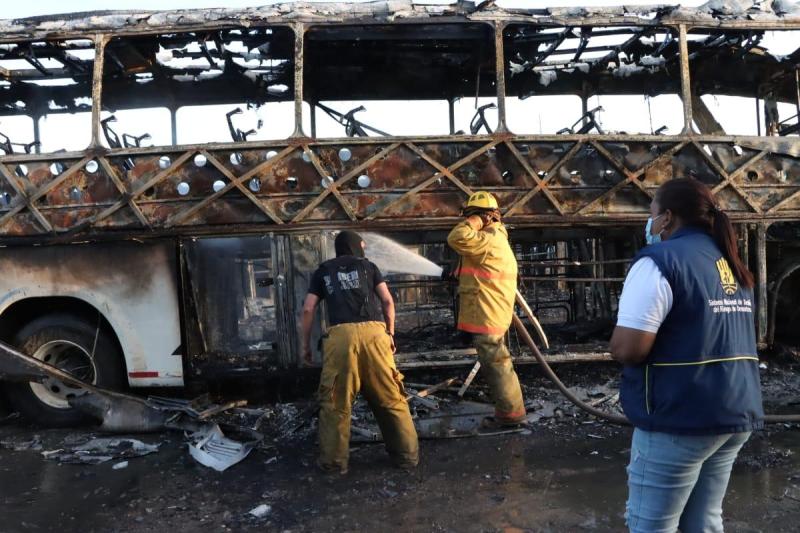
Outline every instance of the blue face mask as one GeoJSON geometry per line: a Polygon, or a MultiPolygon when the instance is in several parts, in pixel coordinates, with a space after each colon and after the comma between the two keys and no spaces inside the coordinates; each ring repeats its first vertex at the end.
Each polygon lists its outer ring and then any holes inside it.
{"type": "Polygon", "coordinates": [[[655,235],[654,236],[651,232],[654,221],[661,217],[663,214],[654,218],[650,217],[646,223],[645,234],[645,238],[648,245],[649,245],[661,242],[661,232],[655,235]]]}

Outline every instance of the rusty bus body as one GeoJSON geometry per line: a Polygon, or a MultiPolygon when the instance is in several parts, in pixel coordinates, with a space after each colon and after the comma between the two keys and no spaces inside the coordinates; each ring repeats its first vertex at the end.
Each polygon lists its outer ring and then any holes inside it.
{"type": "MultiPolygon", "coordinates": [[[[500,200],[521,267],[520,286],[557,340],[551,360],[601,359],[627,262],[642,244],[642,229],[655,188],[674,176],[692,176],[707,183],[739,229],[741,250],[757,277],[757,332],[762,347],[796,334],[789,325],[798,315],[787,294],[797,293],[800,258],[800,49],[776,55],[760,44],[766,34],[800,31],[800,12],[781,12],[768,6],[743,11],[669,7],[625,8],[502,9],[489,2],[434,6],[388,1],[363,4],[288,4],[249,9],[154,12],[103,12],[0,21],[0,120],[23,116],[32,120],[32,142],[6,141],[0,161],[0,264],[0,333],[43,358],[66,366],[96,354],[100,342],[120,360],[112,371],[123,373],[129,386],[181,386],[191,379],[298,367],[297,317],[311,271],[327,256],[331,230],[346,228],[385,233],[443,265],[453,258],[442,243],[470,190],[491,190],[500,200]],[[432,102],[445,111],[441,134],[391,136],[330,102],[432,102]],[[604,132],[590,101],[624,95],[653,100],[664,94],[678,101],[672,130],[604,132]],[[179,113],[188,106],[223,106],[228,115],[230,140],[179,144],[179,113]],[[237,104],[256,108],[273,102],[291,108],[284,137],[259,139],[236,127],[237,104]],[[550,132],[517,131],[511,123],[527,124],[521,106],[537,101],[541,111],[555,94],[575,97],[579,112],[563,111],[563,130],[550,132]],[[87,116],[87,148],[75,150],[43,149],[40,127],[64,114],[87,116]],[[727,134],[703,95],[751,99],[756,133],[727,134]],[[107,119],[146,108],[164,108],[170,129],[168,141],[147,147],[142,134],[107,119]],[[342,133],[329,138],[316,134],[323,113],[340,122],[342,133]],[[465,133],[454,109],[465,102],[478,109],[465,133]]],[[[440,340],[452,332],[452,288],[438,280],[398,275],[389,279],[399,304],[400,366],[462,364],[471,351],[440,340]],[[426,344],[435,322],[444,336],[426,344]]],[[[48,382],[30,401],[50,402],[41,416],[66,408],[70,391],[48,382]]],[[[85,377],[97,380],[107,362],[93,360],[85,377]]],[[[407,127],[428,131],[424,113],[407,127]]],[[[78,143],[61,129],[55,142],[78,143]]]]}

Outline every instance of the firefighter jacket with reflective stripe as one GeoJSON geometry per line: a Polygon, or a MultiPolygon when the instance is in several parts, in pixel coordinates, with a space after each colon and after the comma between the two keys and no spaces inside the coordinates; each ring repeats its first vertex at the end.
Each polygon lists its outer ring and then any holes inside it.
{"type": "Polygon", "coordinates": [[[666,241],[645,247],[633,262],[645,256],[652,259],[670,285],[673,293],[673,305],[658,331],[652,350],[642,365],[625,365],[621,387],[621,399],[624,411],[635,426],[644,430],[683,434],[724,434],[756,430],[763,426],[763,414],[755,336],[753,290],[741,286],[734,276],[728,263],[710,235],[698,228],[681,228],[666,241]]]}
{"type": "Polygon", "coordinates": [[[459,308],[457,329],[471,333],[500,335],[505,333],[511,324],[516,289],[517,263],[508,241],[508,232],[501,223],[492,223],[479,231],[475,230],[465,220],[453,228],[448,237],[448,245],[462,257],[456,274],[459,280],[459,308]]]}

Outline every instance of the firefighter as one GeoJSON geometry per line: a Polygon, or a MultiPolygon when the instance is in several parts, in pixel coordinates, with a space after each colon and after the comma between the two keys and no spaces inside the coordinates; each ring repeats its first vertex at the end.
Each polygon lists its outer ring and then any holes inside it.
{"type": "Polygon", "coordinates": [[[484,427],[512,426],[523,423],[526,413],[520,384],[512,363],[510,354],[504,342],[504,336],[511,323],[516,291],[517,263],[508,241],[508,233],[501,221],[497,200],[489,192],[479,191],[471,195],[462,213],[466,219],[454,227],[448,237],[448,245],[459,254],[461,259],[457,270],[459,301],[457,329],[472,334],[483,376],[487,380],[495,406],[495,416],[484,419],[484,427]]]}
{"type": "Polygon", "coordinates": [[[317,463],[324,471],[346,473],[348,468],[351,409],[357,393],[361,391],[378,423],[390,458],[397,467],[407,470],[414,468],[418,462],[418,441],[402,382],[403,376],[397,371],[394,360],[394,302],[378,267],[364,257],[364,242],[356,232],[342,230],[335,239],[336,258],[322,263],[312,276],[303,308],[301,332],[303,358],[311,362],[310,335],[316,309],[321,298],[327,302],[329,328],[323,338],[323,365],[318,392],[320,408],[319,421],[320,456],[317,463]]]}

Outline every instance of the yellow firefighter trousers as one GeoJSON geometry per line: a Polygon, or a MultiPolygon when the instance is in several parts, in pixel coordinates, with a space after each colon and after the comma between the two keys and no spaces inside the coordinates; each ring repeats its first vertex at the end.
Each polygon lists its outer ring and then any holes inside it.
{"type": "Polygon", "coordinates": [[[401,467],[415,466],[418,462],[418,441],[402,383],[402,375],[396,370],[390,339],[383,322],[342,323],[330,328],[323,344],[324,360],[318,395],[320,405],[319,426],[320,452],[320,465],[326,469],[346,471],[348,463],[352,405],[358,392],[362,392],[379,425],[387,451],[395,464],[401,467]]]}
{"type": "Polygon", "coordinates": [[[481,364],[481,371],[488,384],[492,398],[495,403],[495,417],[501,421],[518,421],[523,419],[526,414],[522,393],[518,377],[513,367],[510,354],[504,343],[502,335],[473,335],[473,342],[478,354],[478,359],[481,364]]]}

